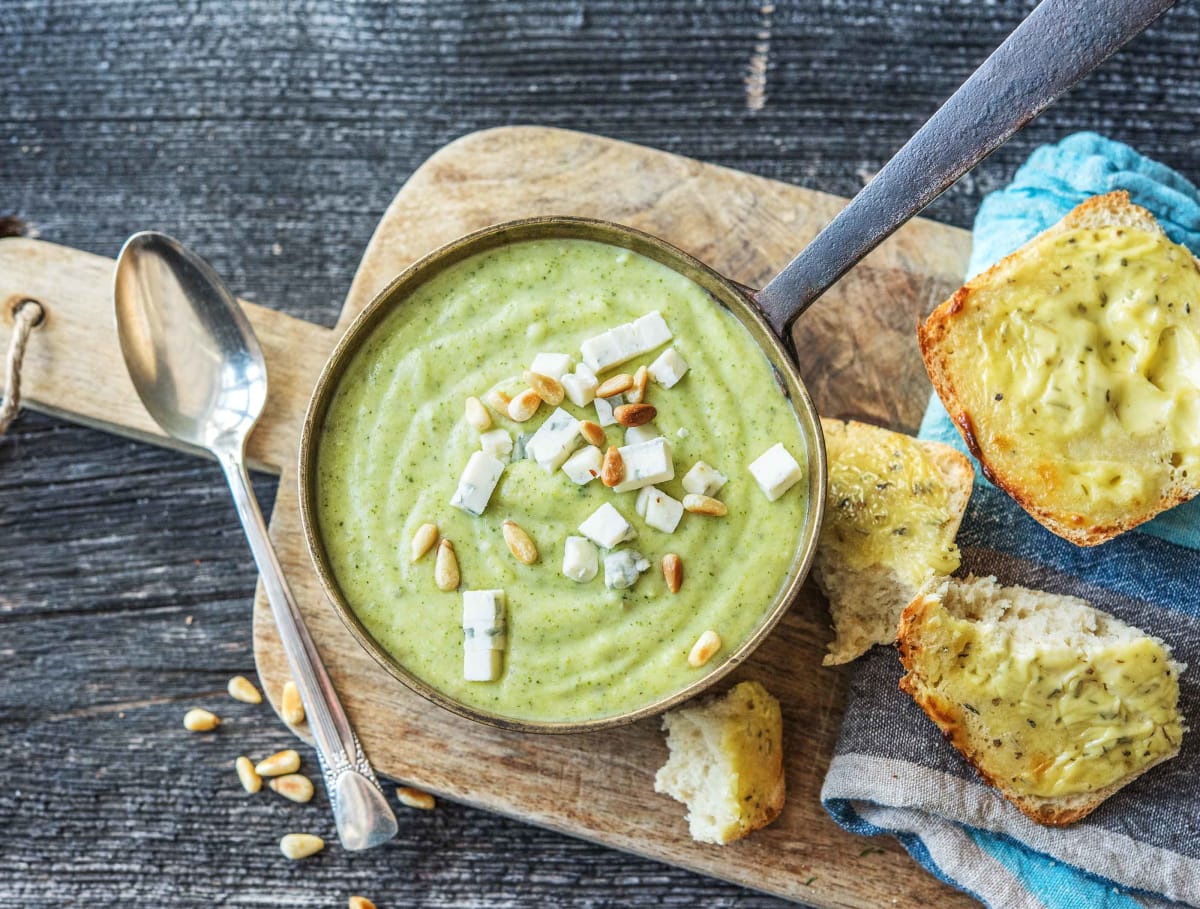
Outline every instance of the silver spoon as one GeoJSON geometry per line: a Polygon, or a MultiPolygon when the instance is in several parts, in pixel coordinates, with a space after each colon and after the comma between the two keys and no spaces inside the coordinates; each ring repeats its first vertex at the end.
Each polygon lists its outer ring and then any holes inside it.
{"type": "Polygon", "coordinates": [[[213,453],[223,469],[268,597],[274,618],[314,736],[339,838],[346,850],[368,849],[390,840],[398,832],[397,822],[338,698],[285,579],[249,481],[245,463],[245,442],[268,398],[265,361],[251,326],[231,293],[208,263],[167,235],[144,231],[130,237],[118,256],[114,282],[116,320],[121,349],[136,390],[149,413],[170,436],[213,453]]]}

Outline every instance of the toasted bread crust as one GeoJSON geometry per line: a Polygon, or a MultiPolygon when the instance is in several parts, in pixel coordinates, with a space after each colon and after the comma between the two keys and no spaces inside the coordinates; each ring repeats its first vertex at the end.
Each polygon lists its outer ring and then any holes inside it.
{"type": "Polygon", "coordinates": [[[1178,754],[1178,749],[1111,785],[1084,795],[1053,798],[1025,795],[1017,792],[1004,780],[993,775],[987,768],[986,756],[977,748],[966,713],[959,705],[938,694],[934,689],[925,685],[919,671],[925,645],[922,636],[922,625],[935,602],[920,593],[905,609],[902,615],[897,642],[900,658],[906,672],[899,682],[900,689],[909,694],[941,731],[946,739],[963,757],[986,783],[993,787],[1035,822],[1049,826],[1066,826],[1086,817],[1110,796],[1158,764],[1178,754]]]}
{"type": "Polygon", "coordinates": [[[1195,497],[1200,489],[1175,484],[1164,490],[1153,508],[1116,521],[1097,522],[1084,515],[1041,505],[1030,490],[1006,474],[979,445],[969,408],[959,393],[951,363],[952,344],[950,340],[957,321],[972,305],[974,295],[988,287],[1000,274],[1006,263],[1042,237],[1091,226],[1123,225],[1162,234],[1161,228],[1148,211],[1131,203],[1127,192],[1116,191],[1088,199],[1070,212],[1060,221],[1007,257],[972,279],[932,312],[926,321],[918,325],[917,334],[920,351],[933,386],[987,479],[1010,496],[1037,521],[1053,533],[1077,545],[1093,546],[1106,541],[1149,520],[1161,512],[1195,497]]]}

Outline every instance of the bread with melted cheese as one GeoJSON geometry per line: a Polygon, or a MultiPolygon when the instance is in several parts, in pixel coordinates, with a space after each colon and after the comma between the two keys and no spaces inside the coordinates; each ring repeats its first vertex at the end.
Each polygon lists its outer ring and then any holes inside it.
{"type": "Polygon", "coordinates": [[[1016,587],[1001,587],[993,577],[934,581],[903,611],[899,639],[900,656],[907,673],[900,683],[980,775],[1033,820],[1053,827],[1071,823],[1091,813],[1100,803],[1146,771],[1178,754],[1185,729],[1178,707],[1179,677],[1185,667],[1173,661],[1167,644],[1076,598],[1016,587]]]}
{"type": "Polygon", "coordinates": [[[1130,203],[1127,193],[1115,192],[1085,201],[1055,225],[959,289],[918,328],[920,348],[933,385],[985,474],[1051,531],[1081,546],[1101,543],[1200,493],[1200,264],[1187,249],[1170,241],[1148,211],[1130,203]]]}
{"type": "Polygon", "coordinates": [[[670,755],[666,764],[657,772],[654,789],[687,804],[690,835],[697,841],[722,845],[745,836],[773,821],[781,813],[785,799],[782,751],[782,721],[779,703],[758,681],[741,682],[722,697],[668,712],[663,720],[670,755]]]}
{"type": "Polygon", "coordinates": [[[821,419],[830,470],[826,514],[814,563],[814,579],[829,601],[835,636],[823,661],[826,666],[853,660],[875,645],[894,643],[901,612],[930,577],[950,574],[959,566],[959,553],[954,541],[975,479],[969,459],[942,443],[920,440],[870,424],[821,419]]]}

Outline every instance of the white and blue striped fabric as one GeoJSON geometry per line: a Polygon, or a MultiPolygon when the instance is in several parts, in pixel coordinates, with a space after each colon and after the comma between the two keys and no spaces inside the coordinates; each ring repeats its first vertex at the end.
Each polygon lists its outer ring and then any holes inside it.
{"type": "MultiPolygon", "coordinates": [[[[826,809],[845,828],[861,834],[892,834],[929,871],[992,907],[1132,909],[1182,904],[1200,907],[1200,498],[1098,547],[1079,548],[1049,533],[977,472],[975,488],[957,540],[964,556],[960,574],[995,575],[1002,582],[1079,596],[1169,642],[1177,659],[1193,666],[1181,679],[1181,708],[1196,730],[1185,736],[1181,754],[1123,789],[1082,822],[1061,830],[1034,824],[980,779],[908,697],[896,688],[903,671],[893,650],[878,647],[853,665],[845,721],[821,794],[826,809]]],[[[1171,237],[1200,254],[1200,190],[1181,175],[1121,144],[1088,132],[1036,150],[1008,187],[986,198],[976,219],[970,274],[978,273],[1054,223],[1086,197],[1119,189],[1128,190],[1134,202],[1150,210],[1171,237]]],[[[936,396],[926,412],[920,435],[966,448],[936,396]]]]}

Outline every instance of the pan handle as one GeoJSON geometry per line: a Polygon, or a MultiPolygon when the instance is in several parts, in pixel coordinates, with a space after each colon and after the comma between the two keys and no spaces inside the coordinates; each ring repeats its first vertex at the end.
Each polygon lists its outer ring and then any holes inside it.
{"type": "Polygon", "coordinates": [[[1177,0],[1044,0],[1032,12],[859,193],[775,278],[753,296],[774,331],[786,341],[791,323],[856,263],[1082,78],[1174,5],[1177,0]]]}

